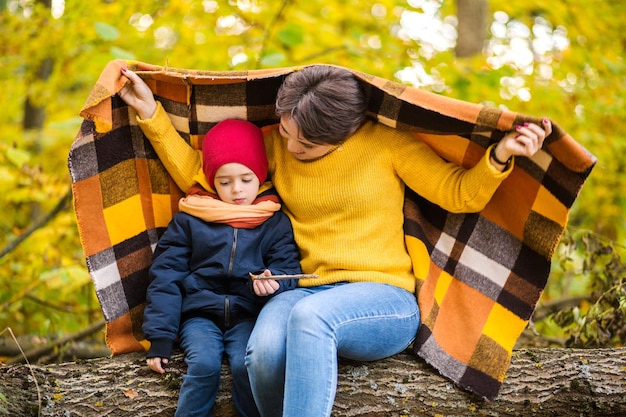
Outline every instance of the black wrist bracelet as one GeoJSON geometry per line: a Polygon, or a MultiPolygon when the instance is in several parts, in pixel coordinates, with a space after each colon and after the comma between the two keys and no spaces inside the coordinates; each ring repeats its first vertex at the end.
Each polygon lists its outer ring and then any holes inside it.
{"type": "Polygon", "coordinates": [[[505,166],[509,164],[510,164],[511,160],[512,160],[512,156],[505,162],[499,160],[496,155],[495,152],[496,147],[495,145],[492,149],[491,147],[490,156],[497,164],[505,166]]]}

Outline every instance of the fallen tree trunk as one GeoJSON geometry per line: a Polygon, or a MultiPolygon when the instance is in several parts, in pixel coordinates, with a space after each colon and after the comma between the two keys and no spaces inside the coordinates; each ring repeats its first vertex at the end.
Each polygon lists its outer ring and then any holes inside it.
{"type": "MultiPolygon", "coordinates": [[[[516,350],[500,394],[494,402],[487,402],[458,388],[408,351],[384,360],[369,363],[341,361],[337,394],[333,416],[469,416],[622,416],[626,415],[626,348],[590,350],[544,348],[516,350]]],[[[145,366],[145,355],[137,353],[54,365],[36,366],[18,365],[0,366],[0,415],[21,416],[173,416],[178,392],[185,365],[180,354],[175,355],[165,376],[154,373],[145,366]]],[[[230,375],[224,366],[223,381],[216,409],[216,417],[235,416],[230,400],[230,375]]]]}

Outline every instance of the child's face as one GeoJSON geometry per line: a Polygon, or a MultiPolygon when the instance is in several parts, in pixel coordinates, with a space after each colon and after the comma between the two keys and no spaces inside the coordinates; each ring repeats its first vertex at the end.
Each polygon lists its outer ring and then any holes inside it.
{"type": "Polygon", "coordinates": [[[216,172],[214,183],[215,190],[222,201],[233,204],[242,205],[250,205],[256,198],[260,184],[259,180],[252,170],[244,165],[237,163],[229,163],[221,166],[216,172]]]}

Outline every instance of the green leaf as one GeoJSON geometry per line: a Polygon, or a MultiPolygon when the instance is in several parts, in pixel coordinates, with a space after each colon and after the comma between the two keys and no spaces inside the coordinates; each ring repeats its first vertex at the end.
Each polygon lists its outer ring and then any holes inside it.
{"type": "Polygon", "coordinates": [[[302,44],[304,40],[304,29],[299,25],[290,24],[283,29],[278,32],[278,37],[282,44],[288,47],[295,47],[302,44]]]}
{"type": "Polygon", "coordinates": [[[106,41],[111,41],[115,40],[119,38],[119,30],[113,26],[109,25],[110,24],[99,22],[95,22],[95,28],[97,33],[99,37],[106,41]]]}
{"type": "Polygon", "coordinates": [[[27,163],[31,156],[29,152],[22,150],[14,148],[8,148],[6,154],[9,161],[19,168],[20,168],[27,163]]]}
{"type": "Polygon", "coordinates": [[[136,56],[133,53],[118,47],[113,46],[109,49],[114,58],[118,59],[133,60],[137,60],[136,56]]]}
{"type": "Polygon", "coordinates": [[[264,66],[270,67],[279,66],[284,62],[286,58],[284,54],[280,53],[271,53],[262,57],[260,62],[264,66]]]}

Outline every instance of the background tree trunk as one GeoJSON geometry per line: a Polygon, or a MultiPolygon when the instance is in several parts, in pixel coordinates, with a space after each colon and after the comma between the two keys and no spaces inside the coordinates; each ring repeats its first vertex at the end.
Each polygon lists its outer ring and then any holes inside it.
{"type": "MultiPolygon", "coordinates": [[[[33,98],[28,94],[24,103],[24,111],[23,126],[25,130],[39,130],[43,128],[46,117],[45,106],[33,103],[33,98]]],[[[37,80],[44,81],[50,77],[53,67],[53,61],[51,57],[44,57],[37,66],[37,69],[32,76],[37,80]]],[[[36,0],[36,3],[44,5],[47,9],[51,9],[51,0],[36,0]]]]}
{"type": "MultiPolygon", "coordinates": [[[[493,402],[487,402],[458,388],[408,351],[387,359],[370,363],[341,361],[337,394],[333,416],[466,416],[470,415],[485,416],[626,416],[626,348],[592,350],[544,348],[516,350],[499,397],[493,402]]],[[[21,416],[172,416],[176,407],[177,395],[185,365],[180,354],[175,355],[165,376],[158,375],[145,367],[145,355],[137,353],[107,358],[45,366],[14,365],[0,367],[0,390],[6,401],[0,395],[0,415],[21,416]]],[[[223,384],[217,400],[216,417],[235,417],[230,398],[230,373],[223,367],[223,384]]]]}
{"type": "Polygon", "coordinates": [[[456,57],[468,57],[481,52],[487,34],[488,6],[486,0],[456,0],[458,24],[457,27],[458,36],[455,51],[456,57]]]}

